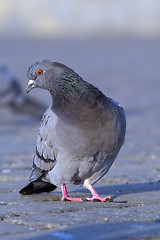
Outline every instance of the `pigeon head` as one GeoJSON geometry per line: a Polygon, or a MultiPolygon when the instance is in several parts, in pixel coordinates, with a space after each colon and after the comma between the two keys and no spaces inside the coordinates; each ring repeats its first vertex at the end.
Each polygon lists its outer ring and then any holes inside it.
{"type": "Polygon", "coordinates": [[[89,83],[85,81],[75,72],[70,68],[60,63],[47,60],[42,60],[31,65],[28,70],[27,75],[29,80],[28,85],[26,91],[29,92],[34,88],[39,87],[37,88],[42,88],[47,90],[51,93],[52,99],[52,107],[57,115],[60,114],[69,118],[78,116],[80,119],[80,115],[86,116],[86,112],[88,112],[88,109],[93,109],[97,105],[97,101],[106,101],[104,96],[101,91],[100,91],[95,87],[89,83]]]}
{"type": "Polygon", "coordinates": [[[37,88],[42,88],[50,91],[51,93],[60,91],[64,93],[67,92],[73,92],[73,89],[78,90],[83,89],[84,87],[84,81],[71,69],[64,65],[60,63],[51,61],[49,60],[42,60],[31,65],[28,70],[27,74],[27,78],[29,79],[28,85],[26,90],[28,94],[33,88],[39,87],[37,88]]]}
{"type": "Polygon", "coordinates": [[[43,88],[49,90],[50,83],[49,79],[50,80],[49,76],[54,74],[52,67],[52,62],[48,60],[42,60],[44,61],[40,61],[33,64],[28,68],[27,77],[29,80],[28,85],[26,91],[28,93],[34,88],[38,87],[39,88],[43,88]]]}

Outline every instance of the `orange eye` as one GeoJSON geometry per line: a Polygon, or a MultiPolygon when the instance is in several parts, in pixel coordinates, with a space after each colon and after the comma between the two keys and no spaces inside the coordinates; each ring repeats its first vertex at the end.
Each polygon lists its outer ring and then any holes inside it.
{"type": "Polygon", "coordinates": [[[37,71],[38,75],[42,75],[43,74],[43,70],[39,70],[37,71]]]}

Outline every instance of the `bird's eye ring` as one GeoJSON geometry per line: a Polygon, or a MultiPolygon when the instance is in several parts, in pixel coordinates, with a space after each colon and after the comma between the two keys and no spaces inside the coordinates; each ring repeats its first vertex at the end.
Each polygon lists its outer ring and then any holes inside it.
{"type": "Polygon", "coordinates": [[[43,70],[38,69],[40,70],[37,71],[38,75],[42,75],[43,74],[43,70]]]}

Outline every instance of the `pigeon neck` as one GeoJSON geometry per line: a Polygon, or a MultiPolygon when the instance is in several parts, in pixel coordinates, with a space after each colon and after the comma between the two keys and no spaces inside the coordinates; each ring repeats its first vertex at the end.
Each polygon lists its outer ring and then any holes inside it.
{"type": "Polygon", "coordinates": [[[51,89],[50,91],[52,98],[52,109],[57,115],[69,118],[73,118],[77,112],[77,108],[79,108],[79,105],[85,104],[85,100],[87,95],[88,95],[88,88],[90,88],[90,85],[81,78],[75,73],[74,72],[69,75],[65,75],[56,81],[56,85],[54,85],[54,89],[51,89]]]}
{"type": "Polygon", "coordinates": [[[92,122],[94,122],[100,114],[102,110],[102,105],[108,105],[108,102],[106,97],[96,88],[89,84],[87,85],[84,91],[76,92],[69,91],[65,92],[63,90],[61,91],[51,91],[52,99],[52,104],[51,108],[53,111],[59,118],[67,120],[71,123],[74,124],[78,124],[78,126],[81,121],[85,124],[92,122]]]}
{"type": "Polygon", "coordinates": [[[80,97],[76,97],[72,98],[72,96],[68,97],[61,93],[53,93],[53,92],[51,93],[52,97],[52,105],[51,107],[54,112],[58,117],[67,118],[73,118],[77,110],[76,110],[78,106],[78,98],[80,97]]]}

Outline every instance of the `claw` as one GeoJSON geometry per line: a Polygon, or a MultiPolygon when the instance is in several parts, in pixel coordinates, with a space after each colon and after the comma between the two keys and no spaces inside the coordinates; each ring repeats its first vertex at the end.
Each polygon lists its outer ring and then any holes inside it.
{"type": "Polygon", "coordinates": [[[65,201],[78,202],[82,202],[84,201],[80,198],[74,198],[67,196],[64,197],[63,198],[62,196],[61,201],[65,201]]]}
{"type": "Polygon", "coordinates": [[[111,196],[108,196],[103,198],[99,196],[93,196],[90,198],[86,198],[86,201],[101,202],[106,202],[111,201],[112,197],[111,199],[111,196]]]}
{"type": "Polygon", "coordinates": [[[87,181],[88,180],[85,180],[84,185],[87,189],[91,192],[92,196],[91,198],[86,198],[86,201],[102,202],[106,202],[111,200],[113,198],[111,196],[103,197],[105,198],[100,197],[96,191],[93,187],[93,186],[90,185],[87,181]]]}

